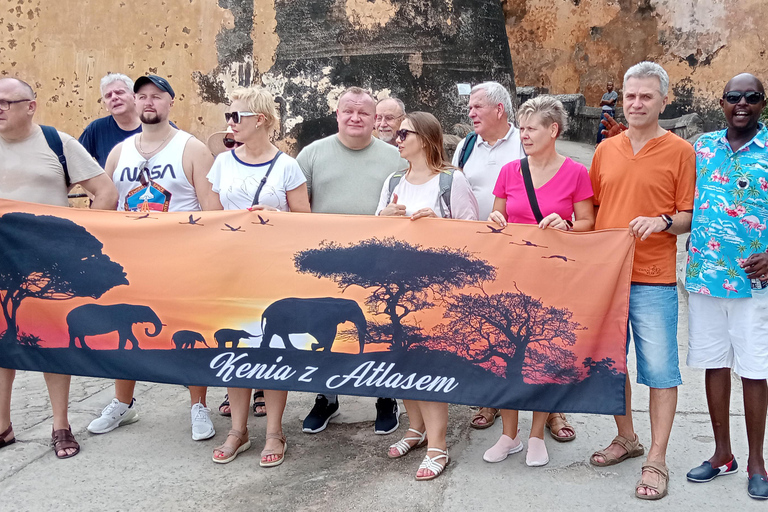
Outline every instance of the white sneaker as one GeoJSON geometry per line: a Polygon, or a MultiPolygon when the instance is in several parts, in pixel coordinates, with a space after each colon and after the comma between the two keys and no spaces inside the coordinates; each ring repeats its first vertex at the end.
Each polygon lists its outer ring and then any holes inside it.
{"type": "Polygon", "coordinates": [[[103,410],[100,417],[95,419],[88,425],[87,430],[92,433],[97,434],[107,433],[121,426],[133,423],[139,420],[137,411],[135,407],[135,399],[132,399],[130,404],[121,403],[117,399],[113,399],[103,410]]]}
{"type": "Polygon", "coordinates": [[[192,437],[193,440],[203,440],[211,438],[215,435],[215,431],[214,426],[210,418],[210,409],[206,407],[201,403],[197,403],[192,406],[191,411],[192,437]]]}

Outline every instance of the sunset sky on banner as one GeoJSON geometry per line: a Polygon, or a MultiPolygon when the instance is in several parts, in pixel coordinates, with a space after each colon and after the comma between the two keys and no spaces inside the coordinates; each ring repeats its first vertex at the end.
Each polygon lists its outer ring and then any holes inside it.
{"type": "MultiPolygon", "coordinates": [[[[210,346],[215,346],[212,333],[221,328],[242,329],[258,336],[261,313],[270,304],[284,297],[338,297],[356,300],[370,318],[374,318],[363,303],[371,292],[354,285],[343,291],[333,281],[297,271],[292,258],[297,252],[318,247],[322,241],[334,241],[343,246],[369,239],[391,237],[426,248],[459,247],[496,267],[496,281],[484,283],[483,289],[489,294],[518,289],[551,306],[572,310],[574,320],[587,329],[577,331],[577,343],[570,348],[581,361],[585,357],[609,357],[616,361],[616,369],[625,372],[624,339],[627,325],[615,319],[625,318],[632,260],[632,239],[624,229],[587,233],[565,233],[555,230],[540,230],[534,226],[509,225],[502,233],[493,233],[486,222],[452,221],[425,219],[414,222],[409,219],[268,212],[257,213],[267,222],[263,225],[255,211],[193,212],[193,224],[189,224],[190,213],[152,213],[142,219],[144,214],[67,209],[0,200],[0,215],[16,211],[65,217],[82,226],[104,244],[103,252],[124,268],[130,285],[115,286],[98,299],[81,298],[59,301],[25,298],[17,312],[20,331],[41,337],[40,347],[67,347],[69,340],[65,318],[70,310],[82,304],[140,304],[153,308],[165,327],[157,338],[144,336],[145,323],[133,326],[142,349],[172,349],[171,336],[178,330],[186,329],[201,332],[210,346]]],[[[405,322],[427,330],[444,320],[441,306],[407,315],[405,322]]],[[[90,348],[117,349],[117,333],[87,338],[90,348]]],[[[358,353],[357,343],[337,339],[332,351],[358,353]]],[[[386,344],[366,344],[366,352],[388,349],[386,344]]],[[[465,288],[457,291],[472,293],[480,290],[465,288]]],[[[340,331],[354,327],[349,323],[340,326],[340,331]]],[[[281,347],[276,337],[271,346],[281,347]]]]}

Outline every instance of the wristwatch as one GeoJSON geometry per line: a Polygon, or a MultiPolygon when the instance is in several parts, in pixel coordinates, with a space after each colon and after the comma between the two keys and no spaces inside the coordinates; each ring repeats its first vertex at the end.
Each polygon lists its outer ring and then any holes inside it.
{"type": "Polygon", "coordinates": [[[672,217],[666,214],[661,214],[661,218],[666,222],[666,227],[661,231],[666,231],[670,229],[673,225],[673,221],[672,217]]]}

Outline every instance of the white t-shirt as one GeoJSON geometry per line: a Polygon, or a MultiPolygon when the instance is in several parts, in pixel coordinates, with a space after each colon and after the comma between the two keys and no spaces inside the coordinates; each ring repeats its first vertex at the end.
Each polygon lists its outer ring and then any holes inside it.
{"type": "MultiPolygon", "coordinates": [[[[213,191],[219,194],[220,201],[225,210],[246,209],[252,206],[255,194],[272,161],[259,164],[251,164],[243,162],[235,154],[235,149],[218,155],[207,177],[212,184],[213,191]]],[[[306,179],[296,160],[284,153],[279,155],[259,195],[258,205],[271,206],[282,211],[289,211],[286,193],[302,185],[306,179]]]]}
{"type": "MultiPolygon", "coordinates": [[[[417,185],[410,183],[407,179],[407,175],[402,177],[392,193],[398,195],[398,204],[406,205],[406,215],[410,215],[423,208],[431,208],[437,216],[441,215],[440,203],[442,199],[439,195],[439,173],[425,183],[417,185]]],[[[472,220],[478,220],[478,208],[477,201],[467,180],[463,173],[458,170],[454,170],[451,188],[451,218],[455,219],[472,220]]],[[[377,216],[388,204],[388,200],[390,200],[389,187],[390,180],[395,173],[393,173],[385,180],[382,190],[378,207],[376,211],[377,216]]],[[[447,208],[443,205],[447,216],[447,208]]]]}
{"type": "MultiPolygon", "coordinates": [[[[492,146],[485,141],[478,135],[475,146],[464,167],[463,171],[467,178],[477,199],[479,207],[479,220],[486,220],[493,209],[494,198],[493,191],[502,167],[508,163],[523,158],[525,154],[521,143],[519,131],[516,127],[510,124],[507,134],[492,146]]],[[[459,156],[466,140],[462,139],[457,146],[453,158],[453,165],[458,167],[459,156]]]]}

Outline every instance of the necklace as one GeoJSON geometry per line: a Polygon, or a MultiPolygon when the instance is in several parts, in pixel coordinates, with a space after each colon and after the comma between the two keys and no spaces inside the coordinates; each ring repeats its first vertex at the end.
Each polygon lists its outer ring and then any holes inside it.
{"type": "Polygon", "coordinates": [[[161,142],[155,149],[151,151],[147,151],[143,150],[141,140],[142,142],[143,132],[141,133],[139,138],[138,141],[138,146],[139,151],[143,154],[150,154],[155,152],[159,150],[167,140],[172,132],[173,132],[173,129],[171,129],[166,136],[161,142]]]}

